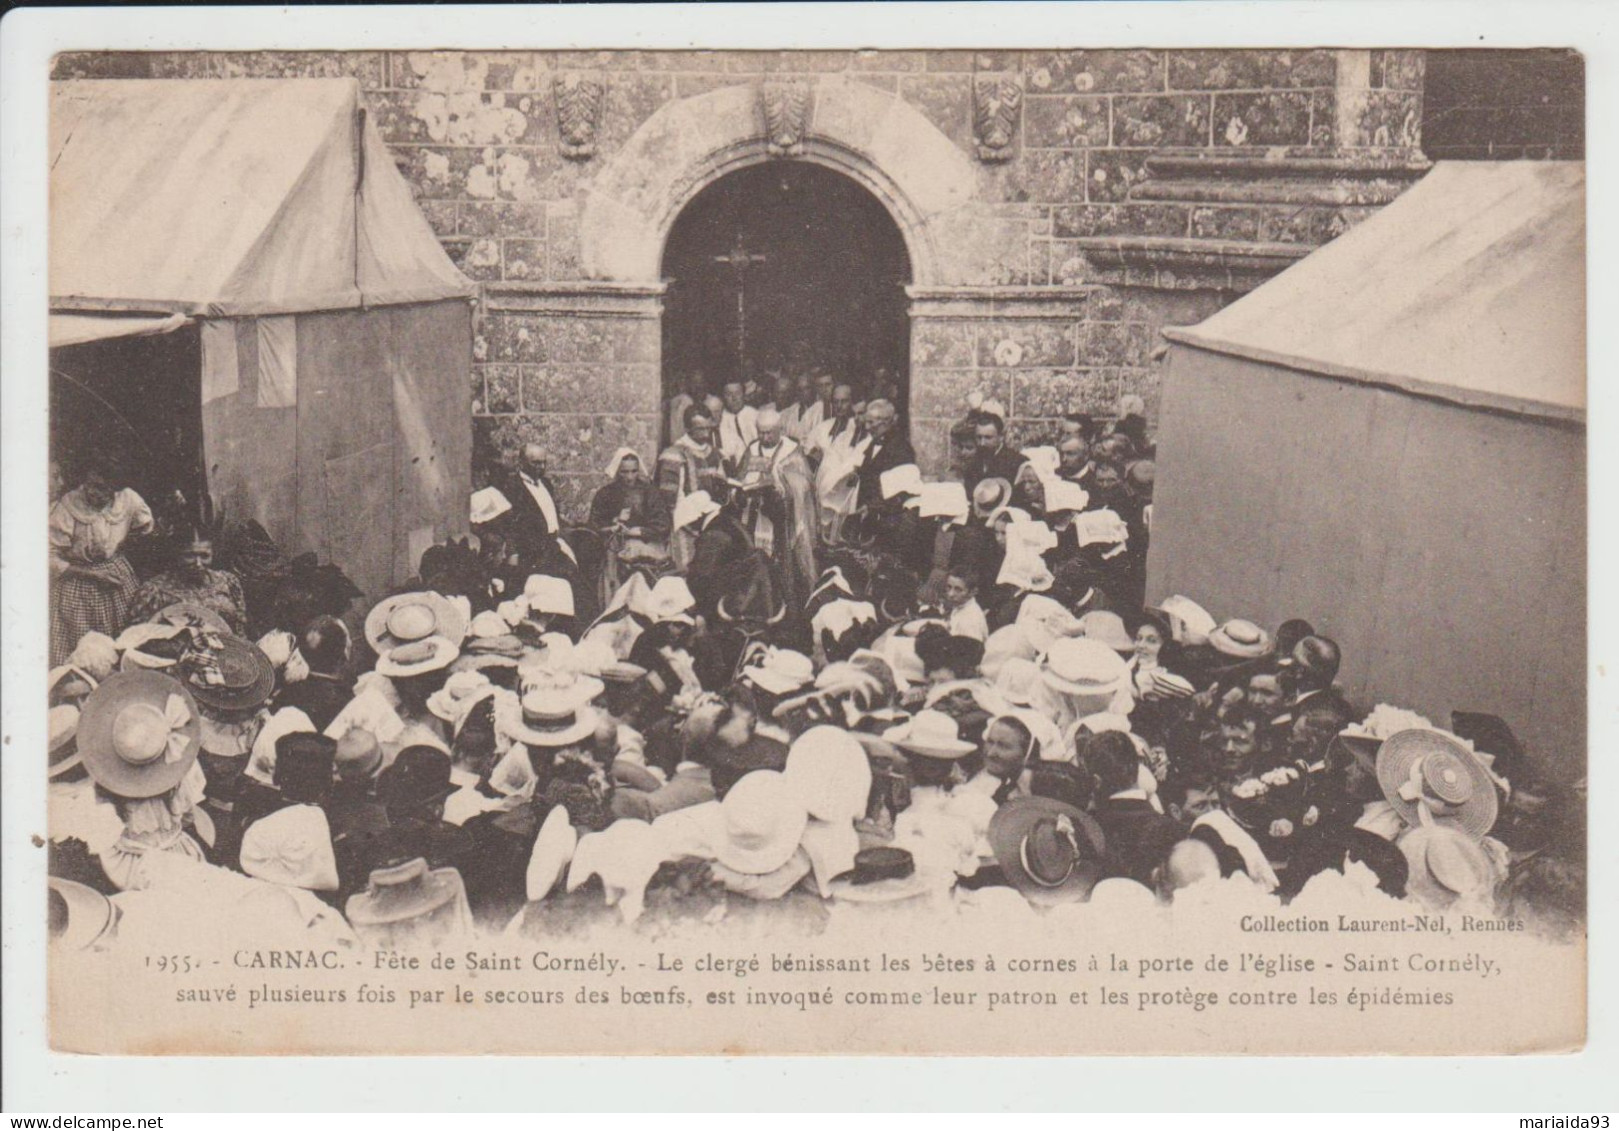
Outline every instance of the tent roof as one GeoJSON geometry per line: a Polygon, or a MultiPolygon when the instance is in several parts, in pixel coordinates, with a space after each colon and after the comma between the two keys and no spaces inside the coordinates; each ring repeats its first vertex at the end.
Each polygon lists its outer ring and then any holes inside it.
{"type": "Polygon", "coordinates": [[[1585,203],[1583,162],[1441,162],[1420,182],[1372,217],[1197,326],[1164,331],[1175,342],[1333,377],[1385,385],[1461,404],[1570,421],[1585,420],[1585,203]]]}
{"type": "Polygon", "coordinates": [[[466,297],[472,289],[438,244],[362,103],[356,80],[346,78],[277,80],[118,80],[53,83],[51,111],[51,302],[55,311],[127,310],[219,316],[286,313],[466,297]]]}
{"type": "Polygon", "coordinates": [[[49,318],[49,345],[51,349],[119,337],[147,336],[171,332],[190,323],[191,319],[182,314],[152,315],[113,313],[52,313],[49,318]]]}

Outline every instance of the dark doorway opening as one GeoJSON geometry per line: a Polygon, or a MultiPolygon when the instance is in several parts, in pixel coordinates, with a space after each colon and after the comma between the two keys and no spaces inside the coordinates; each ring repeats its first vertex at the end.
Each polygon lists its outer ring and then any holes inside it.
{"type": "MultiPolygon", "coordinates": [[[[50,400],[49,433],[53,498],[79,484],[87,455],[99,452],[113,456],[128,485],[144,498],[165,524],[198,517],[196,509],[207,481],[203,460],[199,375],[201,360],[200,333],[194,325],[163,334],[117,338],[53,349],[50,354],[50,400]]],[[[142,575],[152,570],[155,547],[144,541],[130,547],[131,562],[142,575]]]]}
{"type": "Polygon", "coordinates": [[[663,378],[665,403],[692,373],[701,373],[707,392],[738,376],[760,380],[778,370],[797,377],[817,366],[854,385],[857,400],[876,394],[877,385],[889,385],[902,416],[908,400],[909,326],[905,285],[911,280],[911,265],[901,232],[884,205],[858,182],[829,168],[806,162],[781,161],[752,166],[726,175],[701,191],[676,218],[665,249],[661,274],[669,281],[663,320],[663,378]]]}

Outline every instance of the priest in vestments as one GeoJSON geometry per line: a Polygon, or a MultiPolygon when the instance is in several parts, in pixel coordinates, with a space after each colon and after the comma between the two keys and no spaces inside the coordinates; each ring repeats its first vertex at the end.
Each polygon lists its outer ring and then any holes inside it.
{"type": "Polygon", "coordinates": [[[821,421],[809,435],[804,444],[807,455],[818,460],[815,483],[822,543],[840,542],[843,522],[855,510],[858,492],[858,471],[870,441],[853,414],[853,390],[848,384],[840,384],[834,387],[831,403],[832,415],[821,421]]]}
{"type": "MultiPolygon", "coordinates": [[[[656,486],[665,497],[666,510],[672,515],[676,513],[681,499],[697,491],[704,491],[723,498],[724,475],[721,456],[714,442],[714,420],[704,405],[695,403],[687,407],[684,417],[685,434],[660,453],[657,465],[656,486]]],[[[669,553],[678,571],[684,571],[691,562],[695,547],[695,532],[676,528],[670,536],[669,553]]]]}
{"type": "Polygon", "coordinates": [[[813,472],[799,444],[783,435],[781,415],[773,409],[764,409],[757,415],[758,436],[747,446],[738,475],[744,497],[743,524],[755,547],[776,564],[790,606],[801,608],[818,578],[815,556],[818,517],[813,472]]]}

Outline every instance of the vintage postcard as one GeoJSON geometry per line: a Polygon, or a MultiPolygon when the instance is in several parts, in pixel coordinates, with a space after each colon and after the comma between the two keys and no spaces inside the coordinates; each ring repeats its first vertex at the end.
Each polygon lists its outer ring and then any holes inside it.
{"type": "Polygon", "coordinates": [[[49,549],[48,631],[35,650],[48,719],[47,883],[49,1042],[59,1052],[114,1054],[1503,1054],[1577,1051],[1586,1039],[1586,62],[1572,49],[1094,46],[1067,41],[1012,50],[461,50],[65,51],[51,61],[48,153],[49,228],[49,522],[6,534],[49,549]]]}

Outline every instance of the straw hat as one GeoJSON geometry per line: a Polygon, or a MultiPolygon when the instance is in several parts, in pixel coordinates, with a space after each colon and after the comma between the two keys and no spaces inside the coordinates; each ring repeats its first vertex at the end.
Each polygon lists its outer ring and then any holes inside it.
{"type": "Polygon", "coordinates": [[[977,749],[972,743],[961,740],[956,720],[943,712],[925,709],[919,712],[908,722],[884,732],[882,737],[909,753],[937,759],[958,760],[977,749]]]}
{"type": "Polygon", "coordinates": [[[1042,677],[1049,687],[1061,693],[1080,695],[1102,695],[1115,693],[1129,681],[1128,668],[1117,652],[1098,640],[1082,638],[1063,638],[1054,642],[1046,653],[1042,666],[1042,677]]]}
{"type": "Polygon", "coordinates": [[[1014,798],[998,808],[989,823],[988,840],[1007,880],[1033,903],[1044,906],[1086,900],[1101,877],[1105,845],[1104,832],[1093,818],[1071,805],[1045,797],[1014,798]]]}
{"type": "Polygon", "coordinates": [[[250,641],[236,636],[218,637],[220,647],[207,649],[205,662],[194,664],[189,661],[185,682],[192,695],[202,707],[224,712],[246,711],[258,707],[268,700],[275,687],[275,669],[268,656],[250,641]]]}
{"type": "Polygon", "coordinates": [[[1216,625],[1212,616],[1198,604],[1183,596],[1175,595],[1162,602],[1158,609],[1170,622],[1173,639],[1179,644],[1196,645],[1207,643],[1209,635],[1215,630],[1216,625]]]}
{"type": "Polygon", "coordinates": [[[149,623],[186,627],[193,627],[221,635],[228,635],[232,632],[224,618],[214,611],[194,602],[183,601],[168,605],[149,618],[149,623]]]}
{"type": "Polygon", "coordinates": [[[50,708],[47,715],[48,733],[48,776],[53,779],[80,765],[82,759],[75,742],[81,714],[79,707],[69,704],[61,704],[50,708]]]}
{"type": "Polygon", "coordinates": [[[873,904],[897,902],[927,894],[933,887],[928,877],[917,870],[914,858],[908,850],[891,846],[877,846],[859,851],[855,856],[852,869],[829,885],[829,893],[832,898],[848,903],[873,904]]]}
{"type": "Polygon", "coordinates": [[[98,686],[83,706],[76,740],[84,764],[93,779],[110,792],[124,798],[144,798],[160,795],[179,783],[196,759],[200,740],[200,720],[193,697],[179,681],[160,672],[136,671],[114,674],[98,686]]]}
{"type": "Polygon", "coordinates": [[[526,691],[521,698],[503,698],[497,702],[497,727],[510,738],[530,746],[563,747],[583,741],[595,732],[598,719],[596,712],[585,704],[589,703],[578,691],[536,687],[526,691]]]}
{"type": "Polygon", "coordinates": [[[1086,638],[1097,640],[1120,654],[1133,653],[1134,644],[1122,618],[1117,613],[1101,610],[1094,610],[1083,615],[1079,620],[1081,635],[1086,638]]]}
{"type": "Polygon", "coordinates": [[[50,946],[66,951],[84,951],[94,945],[114,922],[114,907],[107,896],[84,884],[52,876],[48,878],[51,912],[48,930],[50,946]]]}
{"type": "Polygon", "coordinates": [[[1491,896],[1495,873],[1487,854],[1481,845],[1462,832],[1450,827],[1438,825],[1415,827],[1407,831],[1397,843],[1408,864],[1407,894],[1432,910],[1441,910],[1458,901],[1486,900],[1491,896]]]}
{"type": "Polygon", "coordinates": [[[1006,506],[1010,499],[1012,491],[1012,484],[1004,478],[995,477],[982,480],[973,489],[971,503],[972,517],[988,520],[1006,506]]]}
{"type": "Polygon", "coordinates": [[[756,770],[745,775],[731,788],[721,803],[723,838],[717,847],[717,860],[724,866],[742,874],[763,875],[774,871],[786,864],[798,847],[808,819],[807,810],[782,773],[770,770],[756,770]]]}
{"type": "Polygon", "coordinates": [[[642,604],[642,611],[654,623],[674,622],[696,624],[690,613],[696,602],[685,579],[677,575],[668,575],[659,579],[647,594],[642,604]]]}
{"type": "Polygon", "coordinates": [[[771,694],[782,695],[796,691],[813,681],[815,677],[813,661],[807,656],[789,649],[768,648],[758,663],[743,670],[741,677],[771,694]]]}
{"type": "Polygon", "coordinates": [[[469,625],[468,633],[461,646],[463,653],[478,653],[491,654],[506,658],[516,659],[522,655],[523,646],[519,638],[511,631],[512,627],[500,613],[492,610],[486,610],[473,617],[469,625]]]}
{"type": "Polygon", "coordinates": [[[1251,659],[1264,657],[1274,649],[1273,640],[1267,631],[1250,621],[1239,619],[1229,619],[1208,634],[1208,644],[1223,655],[1236,658],[1251,659]]]}
{"type": "Polygon", "coordinates": [[[555,805],[549,812],[542,825],[534,845],[526,873],[526,894],[530,903],[542,900],[552,891],[567,869],[579,840],[565,806],[555,805]]]}
{"type": "Polygon", "coordinates": [[[1489,773],[1479,758],[1451,736],[1434,730],[1410,729],[1393,734],[1380,745],[1376,758],[1376,774],[1385,797],[1407,823],[1412,826],[1439,825],[1453,827],[1477,841],[1490,831],[1498,817],[1499,800],[1489,773]]]}
{"type": "Polygon", "coordinates": [[[392,646],[381,654],[374,669],[378,674],[391,678],[407,678],[443,670],[459,657],[459,648],[450,638],[435,635],[408,643],[392,646]]]}
{"type": "Polygon", "coordinates": [[[385,598],[369,611],[365,623],[365,635],[371,646],[379,655],[398,645],[421,641],[433,636],[441,636],[456,644],[465,636],[471,615],[448,598],[436,592],[425,591],[395,595],[385,598]]]}
{"type": "Polygon", "coordinates": [[[825,725],[812,727],[793,742],[789,750],[783,774],[788,784],[801,799],[810,816],[822,821],[846,825],[865,814],[872,778],[870,766],[863,747],[848,731],[825,725]]]}

